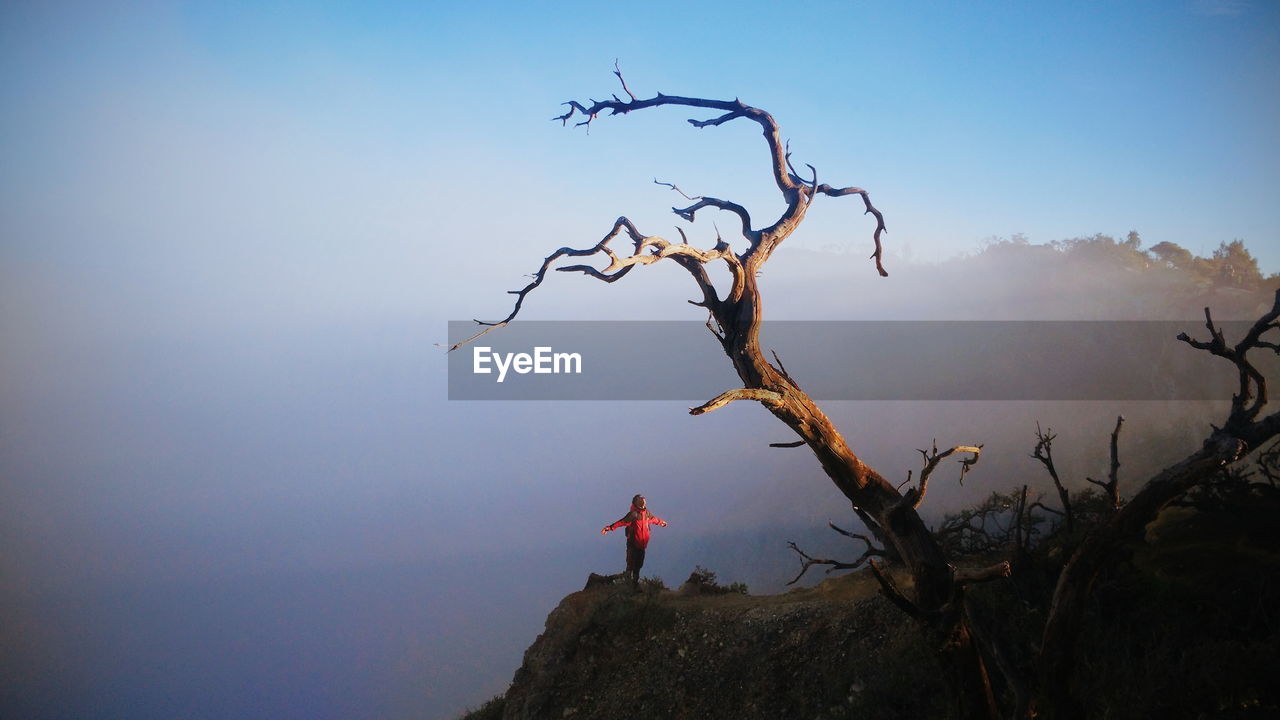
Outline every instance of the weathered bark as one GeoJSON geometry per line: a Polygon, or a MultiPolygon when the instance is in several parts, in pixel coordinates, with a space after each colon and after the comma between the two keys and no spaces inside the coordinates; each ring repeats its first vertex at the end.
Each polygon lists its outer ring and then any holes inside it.
{"type": "Polygon", "coordinates": [[[740,301],[724,304],[716,319],[723,332],[720,343],[734,366],[745,388],[772,393],[762,403],[774,416],[793,430],[809,447],[832,482],[851,502],[870,516],[885,532],[885,536],[911,573],[915,588],[915,602],[924,614],[941,618],[943,609],[955,596],[952,566],[910,501],[905,502],[894,486],[857,456],[818,405],[788,377],[768,362],[759,345],[761,303],[752,263],[747,263],[746,285],[740,301]]]}
{"type": "MultiPolygon", "coordinates": [[[[745,388],[769,394],[749,396],[760,401],[778,419],[792,429],[812,451],[826,474],[851,503],[874,521],[913,577],[915,592],[914,604],[939,644],[944,660],[954,668],[953,683],[966,717],[987,720],[998,716],[985,665],[965,620],[960,588],[954,581],[954,569],[917,512],[914,498],[903,499],[896,488],[855,454],[824,412],[784,371],[768,362],[759,343],[762,307],[756,276],[767,255],[751,253],[744,259],[745,283],[740,298],[711,308],[721,332],[720,341],[745,388]]],[[[775,248],[803,217],[808,205],[797,192],[784,218],[764,233],[760,247],[775,248]]]]}

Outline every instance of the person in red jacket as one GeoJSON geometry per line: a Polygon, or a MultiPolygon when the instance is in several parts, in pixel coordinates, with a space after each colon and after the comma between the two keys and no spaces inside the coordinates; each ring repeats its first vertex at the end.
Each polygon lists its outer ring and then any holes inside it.
{"type": "Polygon", "coordinates": [[[601,529],[602,535],[621,527],[626,527],[626,545],[627,573],[633,585],[638,584],[639,574],[644,562],[646,550],[650,535],[649,524],[656,524],[665,528],[668,523],[648,512],[646,498],[638,494],[633,497],[630,511],[621,519],[601,529]]]}

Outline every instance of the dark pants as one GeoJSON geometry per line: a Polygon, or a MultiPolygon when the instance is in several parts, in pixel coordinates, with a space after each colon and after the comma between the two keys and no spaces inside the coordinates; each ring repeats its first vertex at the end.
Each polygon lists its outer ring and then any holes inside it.
{"type": "Polygon", "coordinates": [[[628,541],[626,554],[627,566],[627,572],[631,577],[632,582],[638,582],[640,570],[644,564],[646,549],[628,541]]]}

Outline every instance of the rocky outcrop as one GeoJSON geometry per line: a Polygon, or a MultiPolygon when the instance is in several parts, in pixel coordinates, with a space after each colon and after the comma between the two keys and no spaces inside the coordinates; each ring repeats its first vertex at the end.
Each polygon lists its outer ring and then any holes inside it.
{"type": "Polygon", "coordinates": [[[859,574],[829,580],[816,587],[773,596],[664,590],[598,581],[566,597],[548,617],[545,630],[527,651],[505,699],[504,719],[625,717],[702,718],[817,718],[858,717],[875,707],[875,717],[920,715],[936,707],[943,694],[934,662],[905,616],[876,594],[874,582],[859,574]]]}

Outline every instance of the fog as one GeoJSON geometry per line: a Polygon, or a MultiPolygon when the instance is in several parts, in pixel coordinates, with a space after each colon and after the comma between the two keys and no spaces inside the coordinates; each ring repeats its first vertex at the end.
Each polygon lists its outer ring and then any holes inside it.
{"type": "MultiPolygon", "coordinates": [[[[656,530],[646,572],[677,586],[697,563],[761,592],[778,592],[798,567],[787,540],[834,556],[851,550],[823,526],[852,521],[846,505],[805,450],[766,447],[790,437],[763,409],[740,404],[694,419],[676,402],[452,402],[445,400],[444,321],[370,315],[301,327],[204,324],[197,333],[177,318],[145,324],[111,322],[132,308],[111,306],[106,290],[81,284],[84,301],[53,321],[32,324],[29,311],[6,314],[5,378],[3,573],[5,703],[24,717],[323,717],[446,716],[502,690],[548,611],[592,572],[617,572],[623,563],[621,543],[597,529],[625,512],[629,496],[642,491],[670,527],[656,530]]],[[[924,511],[933,523],[946,511],[1025,482],[1047,490],[1047,479],[1029,455],[1036,421],[1054,427],[1059,470],[1075,486],[1106,473],[1106,442],[1116,414],[1124,413],[1122,488],[1191,451],[1224,403],[1110,402],[834,402],[825,407],[859,454],[888,477],[905,477],[929,443],[985,443],[983,459],[961,486],[948,477],[934,483],[924,511]]],[[[935,284],[938,275],[968,272],[973,260],[918,266],[891,257],[891,279],[871,278],[865,259],[803,250],[774,258],[765,300],[777,315],[867,318],[885,305],[862,300],[901,281],[899,317],[1027,317],[1044,308],[1061,308],[1058,317],[1097,317],[1089,291],[1044,299],[1018,295],[1044,266],[1002,267],[1013,283],[988,275],[969,292],[935,284]]],[[[558,276],[555,292],[576,294],[601,315],[630,312],[611,287],[558,276]]],[[[684,314],[679,276],[633,277],[637,291],[684,314]]],[[[43,278],[29,274],[4,283],[7,308],[30,307],[43,278]]],[[[1122,317],[1145,299],[1113,284],[1108,300],[1122,317]]]]}
{"type": "MultiPolygon", "coordinates": [[[[447,401],[447,322],[505,316],[511,295],[552,249],[594,243],[622,212],[648,232],[673,234],[672,193],[653,178],[746,204],[759,223],[780,207],[756,128],[734,123],[694,132],[676,112],[600,119],[587,133],[548,122],[564,99],[612,92],[617,54],[635,91],[737,96],[771,110],[824,182],[866,185],[888,220],[886,280],[868,262],[871,229],[856,200],[816,200],[805,226],[776,253],[762,277],[767,320],[1185,320],[1194,332],[1206,303],[1223,319],[1252,317],[1262,294],[1172,281],[1046,246],[1079,234],[1141,232],[1143,249],[1168,240],[1203,256],[1239,237],[1271,272],[1280,260],[1276,188],[1275,9],[1082,12],[1050,5],[1016,12],[839,3],[804,15],[776,5],[724,8],[739,26],[719,35],[698,22],[672,22],[688,8],[649,3],[621,21],[613,7],[429,5],[263,9],[251,4],[52,4],[0,8],[0,603],[0,716],[30,718],[446,718],[503,690],[549,611],[591,573],[623,568],[622,539],[598,534],[641,491],[670,527],[655,529],[645,571],[676,587],[697,563],[758,592],[779,592],[798,567],[787,540],[836,557],[847,548],[824,524],[852,521],[845,503],[805,449],[768,448],[791,437],[765,410],[742,402],[696,419],[685,402],[447,401]],[[983,237],[1022,232],[1033,239],[1028,250],[984,249],[983,237]],[[878,68],[855,78],[805,70],[811,67],[878,68]]],[[[940,469],[923,510],[929,522],[990,492],[1048,480],[1029,456],[1037,420],[1059,433],[1054,459],[1073,488],[1104,473],[1115,414],[1124,413],[1122,489],[1193,449],[1225,403],[899,402],[827,402],[824,406],[853,449],[887,477],[904,479],[928,444],[984,443],[983,458],[961,485],[940,469]]],[[[557,273],[527,301],[523,320],[703,320],[685,273],[657,264],[611,285],[557,273]]],[[[707,214],[688,230],[691,242],[708,247],[726,223],[707,214]]]]}

